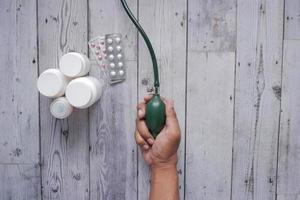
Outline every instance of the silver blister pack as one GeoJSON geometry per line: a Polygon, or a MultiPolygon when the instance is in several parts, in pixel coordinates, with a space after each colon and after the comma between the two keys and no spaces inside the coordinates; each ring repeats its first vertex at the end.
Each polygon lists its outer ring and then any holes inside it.
{"type": "Polygon", "coordinates": [[[120,34],[107,34],[107,35],[94,38],[89,42],[89,46],[91,49],[96,59],[102,70],[106,71],[108,73],[109,81],[112,84],[124,81],[126,77],[126,70],[124,62],[124,55],[122,45],[122,35],[120,34]]]}
{"type": "Polygon", "coordinates": [[[121,34],[107,34],[105,36],[106,56],[107,54],[106,61],[108,74],[111,83],[115,83],[123,81],[126,77],[126,73],[124,61],[124,55],[122,45],[122,38],[121,34]]]}

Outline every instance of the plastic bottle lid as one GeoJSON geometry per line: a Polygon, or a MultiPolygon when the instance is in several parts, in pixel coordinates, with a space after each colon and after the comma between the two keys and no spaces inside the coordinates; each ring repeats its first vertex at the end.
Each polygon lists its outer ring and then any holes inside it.
{"type": "Polygon", "coordinates": [[[67,87],[66,92],[66,96],[71,105],[78,108],[84,108],[88,107],[93,97],[91,86],[83,80],[81,79],[76,79],[72,81],[71,81],[67,87]]]}
{"type": "Polygon", "coordinates": [[[51,103],[50,107],[50,111],[51,113],[55,118],[62,119],[66,118],[72,114],[73,108],[70,104],[65,97],[61,97],[56,99],[51,103]]]}
{"type": "Polygon", "coordinates": [[[59,63],[60,69],[63,74],[69,77],[77,77],[86,75],[89,72],[90,68],[90,63],[88,59],[85,55],[78,53],[74,52],[70,52],[62,56],[59,63]]]}
{"type": "Polygon", "coordinates": [[[49,69],[45,71],[39,76],[37,83],[37,87],[40,93],[45,96],[48,97],[52,98],[61,96],[64,94],[66,86],[69,81],[58,69],[49,69]]]}

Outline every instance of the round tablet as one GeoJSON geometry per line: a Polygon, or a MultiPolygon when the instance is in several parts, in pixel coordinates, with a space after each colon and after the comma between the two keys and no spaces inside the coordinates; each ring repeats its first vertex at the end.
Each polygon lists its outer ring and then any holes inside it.
{"type": "Polygon", "coordinates": [[[108,44],[112,44],[113,42],[114,41],[110,38],[108,38],[107,41],[108,44]]]}
{"type": "Polygon", "coordinates": [[[114,59],[114,55],[110,54],[112,55],[109,55],[109,60],[113,60],[114,59]]]}
{"type": "Polygon", "coordinates": [[[120,70],[119,73],[120,76],[123,76],[125,74],[123,70],[120,70]]]}
{"type": "Polygon", "coordinates": [[[110,63],[110,67],[113,68],[115,67],[115,63],[110,63]]]}
{"type": "Polygon", "coordinates": [[[121,40],[120,37],[116,37],[118,38],[115,38],[115,41],[118,43],[120,43],[121,40]]]}
{"type": "Polygon", "coordinates": [[[109,46],[108,49],[109,52],[112,52],[113,51],[113,47],[111,46],[109,46]]]}
{"type": "Polygon", "coordinates": [[[77,77],[86,75],[89,72],[90,68],[90,63],[88,58],[84,55],[79,53],[73,52],[65,54],[61,58],[59,64],[60,69],[63,74],[69,77],[77,77]]]}
{"type": "Polygon", "coordinates": [[[95,48],[95,44],[94,43],[90,43],[90,47],[93,48],[95,48]]]}
{"type": "Polygon", "coordinates": [[[121,62],[119,62],[118,65],[120,68],[123,67],[123,63],[121,62]]]}
{"type": "Polygon", "coordinates": [[[50,98],[54,98],[62,96],[65,92],[65,89],[69,81],[69,79],[62,74],[58,69],[49,69],[45,71],[44,71],[39,77],[37,81],[37,87],[40,93],[45,96],[50,98]]]}
{"type": "Polygon", "coordinates": [[[115,71],[111,71],[110,74],[110,76],[114,77],[116,74],[116,72],[115,71]]]}
{"type": "Polygon", "coordinates": [[[117,46],[116,48],[119,52],[120,50],[121,52],[122,48],[121,46],[117,46]]]}
{"type": "Polygon", "coordinates": [[[70,104],[65,97],[61,97],[56,99],[51,103],[50,107],[50,111],[51,113],[55,118],[62,119],[66,118],[72,114],[73,108],[70,104]]]}
{"type": "Polygon", "coordinates": [[[122,58],[122,54],[118,54],[117,56],[119,60],[120,59],[122,58]]]}

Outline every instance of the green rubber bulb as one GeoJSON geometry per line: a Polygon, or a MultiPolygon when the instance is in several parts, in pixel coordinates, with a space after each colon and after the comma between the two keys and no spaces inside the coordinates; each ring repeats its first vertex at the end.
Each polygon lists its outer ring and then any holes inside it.
{"type": "Polygon", "coordinates": [[[166,118],[165,108],[165,104],[161,99],[159,94],[155,94],[147,104],[146,107],[146,113],[145,118],[147,126],[150,132],[155,139],[157,136],[163,128],[165,124],[166,118]]]}

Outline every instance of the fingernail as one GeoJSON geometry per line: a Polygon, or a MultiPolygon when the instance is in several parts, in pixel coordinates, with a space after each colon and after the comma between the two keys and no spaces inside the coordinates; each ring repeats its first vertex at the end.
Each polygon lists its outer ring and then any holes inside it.
{"type": "Polygon", "coordinates": [[[154,142],[152,138],[149,138],[147,141],[148,143],[152,145],[154,142]]]}
{"type": "Polygon", "coordinates": [[[149,147],[146,143],[144,146],[143,144],[143,148],[146,150],[150,148],[149,147]]]}

